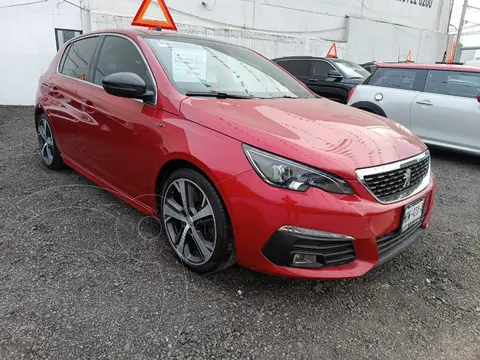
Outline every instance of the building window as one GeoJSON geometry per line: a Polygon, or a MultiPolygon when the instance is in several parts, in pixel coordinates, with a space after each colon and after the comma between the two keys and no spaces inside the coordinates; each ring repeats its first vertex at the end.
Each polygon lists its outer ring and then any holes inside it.
{"type": "Polygon", "coordinates": [[[55,29],[56,40],[57,50],[58,51],[63,45],[65,43],[77,36],[81,35],[83,31],[79,30],[61,29],[55,29]]]}

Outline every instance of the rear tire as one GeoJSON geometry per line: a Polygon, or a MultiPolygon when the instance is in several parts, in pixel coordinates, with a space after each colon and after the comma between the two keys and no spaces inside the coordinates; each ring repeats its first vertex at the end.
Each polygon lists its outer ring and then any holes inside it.
{"type": "Polygon", "coordinates": [[[203,274],[222,270],[235,263],[234,239],[230,220],[223,202],[218,192],[208,179],[201,172],[187,168],[183,168],[173,171],[162,184],[158,207],[161,221],[164,227],[168,242],[175,254],[186,267],[195,272],[203,274]]]}
{"type": "Polygon", "coordinates": [[[37,133],[41,157],[44,163],[49,169],[56,170],[63,168],[65,165],[61,157],[60,151],[58,150],[50,122],[48,116],[44,113],[38,117],[37,124],[37,133]]]}

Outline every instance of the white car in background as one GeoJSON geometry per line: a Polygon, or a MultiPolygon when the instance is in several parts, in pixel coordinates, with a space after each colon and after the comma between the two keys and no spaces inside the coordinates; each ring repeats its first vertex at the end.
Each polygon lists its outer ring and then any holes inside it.
{"type": "Polygon", "coordinates": [[[353,89],[349,96],[348,105],[394,120],[408,128],[429,145],[480,155],[480,68],[460,65],[432,64],[377,64],[377,68],[371,76],[362,84],[353,89]]]}

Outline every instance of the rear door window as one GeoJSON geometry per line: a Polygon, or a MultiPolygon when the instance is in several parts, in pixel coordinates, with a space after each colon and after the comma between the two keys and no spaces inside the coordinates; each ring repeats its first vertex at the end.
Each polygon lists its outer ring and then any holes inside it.
{"type": "Polygon", "coordinates": [[[286,69],[293,75],[297,77],[307,77],[310,75],[311,61],[309,60],[289,60],[286,69]]]}
{"type": "Polygon", "coordinates": [[[91,81],[88,77],[88,70],[100,38],[98,37],[91,37],[73,42],[66,50],[61,61],[61,67],[58,71],[63,75],[82,80],[91,81]]]}
{"type": "Polygon", "coordinates": [[[145,81],[148,90],[154,90],[153,81],[148,70],[148,68],[139,51],[135,45],[130,40],[117,36],[107,36],[100,52],[98,62],[94,72],[95,74],[95,83],[101,85],[104,77],[113,73],[122,72],[129,72],[134,73],[141,77],[145,81]]]}
{"type": "Polygon", "coordinates": [[[425,88],[425,92],[439,94],[470,98],[477,98],[480,92],[480,73],[449,71],[442,71],[432,70],[428,72],[425,88]]]}
{"type": "Polygon", "coordinates": [[[415,69],[384,68],[379,68],[375,73],[369,82],[369,85],[390,88],[408,90],[414,90],[415,81],[419,72],[415,69]]]}

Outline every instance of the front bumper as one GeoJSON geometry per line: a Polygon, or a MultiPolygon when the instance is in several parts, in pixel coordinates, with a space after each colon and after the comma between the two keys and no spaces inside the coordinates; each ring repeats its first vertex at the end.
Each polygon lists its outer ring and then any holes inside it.
{"type": "Polygon", "coordinates": [[[379,204],[358,181],[348,181],[355,190],[355,195],[344,195],[330,194],[318,189],[311,188],[305,193],[290,191],[269,186],[252,170],[218,185],[228,208],[235,236],[236,256],[239,264],[257,271],[280,276],[319,279],[339,279],[357,277],[363,275],[375,267],[389,260],[403,251],[421,237],[428,225],[435,198],[435,179],[432,174],[430,183],[424,191],[405,200],[392,204],[379,204]],[[322,266],[308,268],[291,266],[292,249],[305,249],[305,245],[316,247],[315,239],[306,239],[294,234],[279,234],[278,230],[285,225],[344,235],[354,239],[349,243],[337,244],[341,251],[332,250],[325,252],[330,245],[321,244],[324,252],[318,259],[322,266]],[[423,218],[421,223],[402,234],[398,231],[405,205],[426,196],[423,218]]]}

